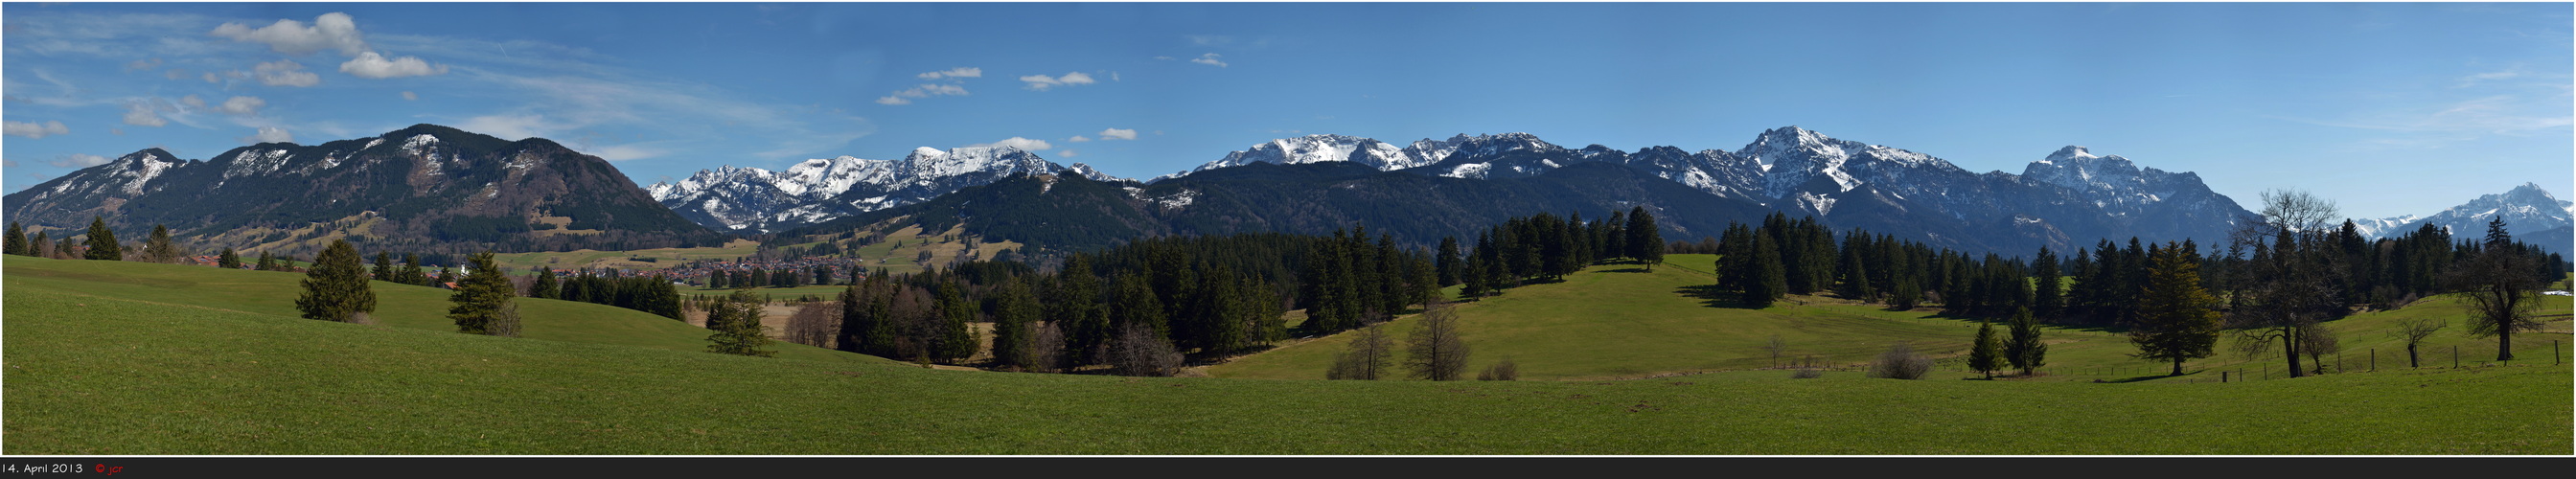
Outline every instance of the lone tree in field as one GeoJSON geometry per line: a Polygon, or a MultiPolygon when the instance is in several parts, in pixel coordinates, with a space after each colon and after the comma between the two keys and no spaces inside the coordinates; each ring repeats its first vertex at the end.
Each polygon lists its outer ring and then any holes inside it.
{"type": "Polygon", "coordinates": [[[148,262],[165,263],[176,263],[181,261],[185,254],[181,247],[174,241],[166,227],[156,224],[148,237],[143,256],[148,262]]]}
{"type": "Polygon", "coordinates": [[[1462,328],[1453,307],[1447,304],[1433,305],[1420,316],[1420,321],[1411,332],[1408,344],[1408,356],[1404,363],[1415,378],[1437,381],[1451,381],[1463,379],[1470,348],[1462,339],[1462,328]]]}
{"type": "Polygon", "coordinates": [[[2408,354],[2410,368],[2420,367],[2418,349],[2421,344],[2432,335],[2448,326],[2447,321],[2439,318],[2416,318],[2404,320],[2398,323],[2398,330],[2390,332],[2390,336],[2399,338],[2403,340],[2408,354]]]}
{"type": "Polygon", "coordinates": [[[2129,333],[2130,340],[2141,350],[2132,357],[2153,360],[2170,360],[2173,365],[2170,375],[2181,376],[2185,360],[2210,357],[2220,330],[2217,313],[2211,310],[2215,300],[2201,287],[2197,271],[2197,259],[2186,256],[2177,245],[2170,244],[2150,248],[2148,279],[2140,298],[2138,324],[2129,333]]]}
{"type": "Polygon", "coordinates": [[[1970,369],[1980,372],[1988,380],[1992,380],[1994,371],[2001,369],[2003,356],[2001,341],[1996,335],[1990,323],[1981,320],[1968,361],[1970,369]]]}
{"type": "Polygon", "coordinates": [[[1393,357],[1392,340],[1384,333],[1384,323],[1362,327],[1353,333],[1353,337],[1347,349],[1339,356],[1327,374],[1327,379],[1338,380],[1375,380],[1385,376],[1393,357]]]}
{"type": "Polygon", "coordinates": [[[2304,191],[2263,191],[2261,218],[2243,224],[2230,234],[2231,250],[2252,250],[2252,257],[2231,267],[2234,292],[2227,318],[2236,332],[2236,349],[2249,359],[2267,353],[2278,341],[2291,377],[2302,377],[2301,357],[2325,322],[2348,314],[2344,282],[2346,277],[2341,248],[2331,238],[2326,221],[2339,215],[2334,204],[2304,191]]]}
{"type": "Polygon", "coordinates": [[[83,255],[83,259],[98,260],[119,261],[123,260],[122,250],[112,231],[104,223],[102,217],[94,216],[93,223],[89,226],[85,243],[86,251],[83,255]]]}
{"type": "Polygon", "coordinates": [[[2515,331],[2538,331],[2543,324],[2533,318],[2540,301],[2534,291],[2543,286],[2542,281],[2530,273],[2537,269],[2532,256],[2516,251],[2501,215],[2491,221],[2483,246],[2476,256],[2455,268],[2446,279],[2457,290],[2463,293],[2468,311],[2468,332],[2475,337],[2495,337],[2499,340],[2497,361],[2512,360],[2511,337],[2515,331]]]}
{"type": "Polygon", "coordinates": [[[747,287],[715,302],[708,307],[708,327],[716,331],[709,336],[709,352],[764,357],[775,357],[776,351],[762,349],[771,342],[767,335],[765,326],[761,324],[762,308],[762,299],[747,287]]]}
{"type": "Polygon", "coordinates": [[[1786,341],[1779,335],[1773,333],[1768,338],[1761,348],[1771,356],[1771,367],[1775,368],[1779,367],[1779,360],[1785,353],[1788,346],[1786,341]]]}
{"type": "Polygon", "coordinates": [[[2044,365],[2047,346],[2042,341],[2038,323],[2032,311],[2028,308],[2020,308],[2010,322],[2010,333],[2004,344],[2005,358],[2022,371],[2023,376],[2032,376],[2036,369],[2044,365]]]}
{"type": "Polygon", "coordinates": [[[498,268],[491,252],[476,253],[468,259],[470,272],[457,282],[455,291],[450,298],[452,305],[448,313],[462,334],[515,335],[517,328],[514,303],[515,289],[506,274],[498,268]]]}
{"type": "Polygon", "coordinates": [[[376,300],[354,247],[344,240],[336,240],[317,256],[314,267],[308,270],[308,277],[301,282],[303,293],[295,302],[304,319],[345,322],[358,313],[371,313],[376,308],[376,300]]]}

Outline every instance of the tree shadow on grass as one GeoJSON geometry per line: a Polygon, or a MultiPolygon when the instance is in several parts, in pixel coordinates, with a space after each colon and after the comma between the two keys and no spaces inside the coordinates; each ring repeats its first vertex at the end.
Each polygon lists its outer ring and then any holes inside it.
{"type": "Polygon", "coordinates": [[[1694,285],[1677,288],[1674,292],[1690,297],[1703,300],[1703,306],[1715,308],[1754,309],[1737,298],[1732,291],[1719,290],[1715,285],[1694,285]]]}

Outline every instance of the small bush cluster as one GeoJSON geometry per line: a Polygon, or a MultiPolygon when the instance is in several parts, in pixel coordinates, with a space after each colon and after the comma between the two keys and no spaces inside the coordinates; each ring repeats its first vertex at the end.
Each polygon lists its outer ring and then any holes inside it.
{"type": "Polygon", "coordinates": [[[1921,379],[1933,369],[1933,360],[1927,356],[1915,352],[1909,344],[1897,343],[1877,358],[1870,366],[1869,377],[1878,378],[1917,380],[1921,379]]]}

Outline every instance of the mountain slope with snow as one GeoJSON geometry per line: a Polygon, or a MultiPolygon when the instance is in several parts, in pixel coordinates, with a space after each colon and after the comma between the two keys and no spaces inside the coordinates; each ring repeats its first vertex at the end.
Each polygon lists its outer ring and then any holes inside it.
{"type": "MultiPolygon", "coordinates": [[[[2576,202],[2558,199],[2535,183],[2525,183],[2503,193],[2483,195],[2458,206],[2427,216],[2408,215],[2372,220],[2353,220],[2359,232],[2371,239],[2404,235],[2428,224],[2447,229],[2455,237],[2484,236],[2489,220],[2501,215],[2507,223],[2508,232],[2520,235],[2576,226],[2576,202]]],[[[2545,245],[2561,251],[2569,245],[2545,245]]]]}
{"type": "MultiPolygon", "coordinates": [[[[1069,170],[1034,154],[1007,146],[949,148],[917,148],[902,160],[874,160],[843,156],[837,158],[808,160],[781,171],[729,166],[700,172],[676,183],[662,182],[646,187],[655,200],[692,221],[723,231],[764,232],[816,223],[853,214],[918,202],[970,186],[986,184],[1008,177],[1035,174],[1049,174],[1069,170]]],[[[1079,163],[1073,173],[1104,181],[1117,180],[1079,163]]]]}

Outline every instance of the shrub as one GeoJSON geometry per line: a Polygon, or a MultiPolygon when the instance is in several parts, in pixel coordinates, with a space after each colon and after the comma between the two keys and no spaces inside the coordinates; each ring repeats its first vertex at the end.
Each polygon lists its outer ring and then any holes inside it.
{"type": "Polygon", "coordinates": [[[1499,362],[1488,367],[1479,373],[1477,379],[1481,381],[1512,381],[1517,379],[1517,365],[1511,358],[1506,357],[1499,362]]]}
{"type": "Polygon", "coordinates": [[[1794,371],[1791,378],[1796,379],[1814,379],[1821,378],[1823,374],[1821,370],[1809,368],[1801,368],[1794,371]]]}
{"type": "Polygon", "coordinates": [[[1901,342],[1895,344],[1888,350],[1880,355],[1870,366],[1869,377],[1878,378],[1917,380],[1922,378],[1931,371],[1933,364],[1932,359],[1913,350],[1910,345],[1901,342]]]}

